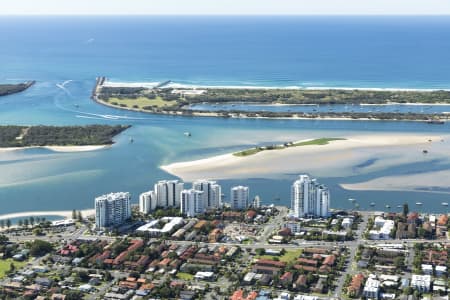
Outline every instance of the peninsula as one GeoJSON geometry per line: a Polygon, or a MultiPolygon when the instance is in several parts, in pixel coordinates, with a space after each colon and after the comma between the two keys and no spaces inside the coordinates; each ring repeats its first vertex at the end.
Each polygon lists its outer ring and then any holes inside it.
{"type": "Polygon", "coordinates": [[[200,104],[223,104],[227,103],[254,104],[306,105],[304,104],[323,105],[346,104],[350,105],[361,104],[432,104],[450,104],[450,91],[444,90],[402,90],[348,89],[286,89],[278,88],[196,87],[181,87],[168,81],[156,84],[134,83],[115,83],[107,81],[106,77],[98,77],[92,95],[92,99],[101,104],[122,109],[153,113],[195,116],[220,117],[274,118],[341,119],[392,120],[405,120],[426,121],[434,123],[441,123],[449,117],[445,114],[435,113],[392,112],[337,112],[333,111],[321,112],[288,112],[229,110],[194,110],[191,105],[200,104]]]}
{"type": "Polygon", "coordinates": [[[114,125],[116,126],[104,125],[72,126],[0,126],[0,149],[13,150],[28,147],[46,147],[56,151],[79,151],[96,150],[97,148],[113,144],[113,138],[117,135],[130,127],[129,125],[114,125]]]}
{"type": "Polygon", "coordinates": [[[17,84],[0,84],[0,96],[4,96],[13,94],[21,92],[27,89],[36,83],[34,82],[36,81],[30,81],[26,82],[17,84]]]}

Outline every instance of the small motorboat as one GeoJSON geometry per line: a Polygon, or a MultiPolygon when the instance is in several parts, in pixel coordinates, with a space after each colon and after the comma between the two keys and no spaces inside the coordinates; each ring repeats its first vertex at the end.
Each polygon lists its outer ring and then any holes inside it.
{"type": "Polygon", "coordinates": [[[191,133],[189,132],[184,132],[184,135],[188,137],[191,137],[191,133]]]}

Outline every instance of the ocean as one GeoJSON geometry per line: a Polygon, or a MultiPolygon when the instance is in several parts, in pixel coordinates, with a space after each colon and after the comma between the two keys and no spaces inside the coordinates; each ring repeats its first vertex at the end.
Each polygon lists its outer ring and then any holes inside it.
{"type": "MultiPolygon", "coordinates": [[[[117,110],[94,103],[89,97],[97,76],[106,76],[114,82],[150,82],[170,80],[178,84],[235,86],[381,88],[424,89],[450,89],[450,17],[134,17],[0,17],[0,83],[11,83],[36,79],[36,85],[23,93],[0,98],[0,124],[28,124],[67,125],[100,123],[105,124],[132,124],[132,128],[117,138],[117,143],[109,150],[80,153],[54,153],[48,150],[34,149],[0,153],[0,214],[39,210],[66,210],[92,208],[95,196],[114,191],[130,191],[135,204],[139,193],[151,189],[156,180],[174,178],[157,168],[162,164],[205,157],[247,148],[262,143],[284,141],[284,136],[313,137],[331,137],[357,133],[382,132],[445,134],[449,132],[449,124],[433,126],[414,122],[217,119],[162,116],[117,110]],[[110,119],[106,115],[119,115],[122,119],[110,119]],[[189,139],[182,134],[186,131],[193,133],[189,139]],[[128,143],[131,136],[135,143],[128,143]]],[[[429,191],[403,192],[349,191],[339,188],[339,182],[357,182],[386,175],[415,173],[450,168],[441,162],[404,165],[376,172],[361,174],[357,172],[351,178],[318,178],[331,187],[333,208],[351,208],[348,198],[357,198],[362,209],[369,209],[369,202],[376,202],[375,209],[384,209],[386,203],[394,207],[406,201],[413,205],[417,200],[427,204],[420,209],[426,211],[442,211],[440,202],[448,200],[448,194],[429,191]]],[[[222,181],[225,195],[233,184],[249,184],[252,196],[259,194],[264,202],[289,205],[289,186],[297,174],[286,174],[278,179],[252,178],[242,181],[222,181]]]]}

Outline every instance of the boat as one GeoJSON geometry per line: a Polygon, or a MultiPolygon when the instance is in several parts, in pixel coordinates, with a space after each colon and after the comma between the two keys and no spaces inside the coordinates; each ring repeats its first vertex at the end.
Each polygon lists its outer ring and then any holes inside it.
{"type": "Polygon", "coordinates": [[[184,132],[184,135],[188,137],[191,137],[191,133],[189,132],[184,132]]]}
{"type": "Polygon", "coordinates": [[[134,141],[134,140],[131,136],[129,139],[130,144],[131,143],[135,142],[134,141]]]}
{"type": "Polygon", "coordinates": [[[370,206],[375,206],[375,204],[376,203],[372,202],[371,201],[370,206]]]}
{"type": "Polygon", "coordinates": [[[351,202],[355,202],[356,200],[352,198],[347,199],[351,202]]]}
{"type": "Polygon", "coordinates": [[[401,205],[397,205],[397,208],[403,208],[403,206],[401,205]]]}
{"type": "Polygon", "coordinates": [[[441,125],[446,123],[445,122],[441,120],[429,120],[428,119],[427,124],[437,124],[441,125]]]}
{"type": "Polygon", "coordinates": [[[422,152],[425,154],[429,153],[428,152],[428,150],[423,150],[422,152]]]}
{"type": "Polygon", "coordinates": [[[422,204],[422,202],[416,202],[416,205],[421,206],[422,204]]]}
{"type": "Polygon", "coordinates": [[[389,205],[384,206],[389,209],[392,207],[389,205]]]}
{"type": "Polygon", "coordinates": [[[445,202],[440,203],[444,206],[448,206],[448,204],[449,203],[445,202]]]}

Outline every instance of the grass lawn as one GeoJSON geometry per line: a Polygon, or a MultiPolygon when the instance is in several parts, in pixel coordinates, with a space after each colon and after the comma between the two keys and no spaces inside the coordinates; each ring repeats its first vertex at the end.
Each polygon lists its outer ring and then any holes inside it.
{"type": "Polygon", "coordinates": [[[299,258],[302,252],[302,249],[297,249],[299,250],[290,250],[286,251],[284,255],[280,256],[264,255],[257,257],[260,259],[265,259],[272,260],[277,257],[279,260],[280,261],[288,263],[294,261],[298,258],[299,258]]]}
{"type": "Polygon", "coordinates": [[[252,148],[250,149],[245,150],[238,152],[232,154],[235,156],[247,156],[255,154],[259,152],[264,151],[263,149],[259,148],[252,148]]]}
{"type": "Polygon", "coordinates": [[[130,108],[133,108],[134,105],[136,105],[141,109],[146,106],[154,106],[158,108],[165,107],[169,107],[175,104],[176,104],[177,101],[167,101],[158,96],[154,99],[150,99],[145,97],[139,97],[135,99],[121,99],[113,97],[108,99],[107,103],[115,105],[113,103],[113,102],[117,103],[117,106],[120,106],[121,104],[125,105],[130,108]]]}
{"type": "Polygon", "coordinates": [[[281,150],[287,148],[300,146],[317,145],[325,145],[329,144],[329,142],[337,140],[346,140],[342,138],[318,138],[320,139],[315,139],[313,140],[295,143],[290,143],[283,145],[279,145],[271,146],[270,148],[266,147],[259,147],[248,149],[241,151],[233,153],[234,156],[237,156],[242,157],[251,155],[255,154],[259,152],[273,150],[281,150]]]}
{"type": "Polygon", "coordinates": [[[16,269],[16,270],[21,268],[27,264],[27,262],[22,262],[14,261],[13,259],[9,258],[5,260],[1,259],[0,262],[0,278],[2,278],[5,276],[6,272],[10,270],[10,265],[12,261],[14,265],[16,269]]]}
{"type": "Polygon", "coordinates": [[[329,144],[330,141],[341,140],[345,140],[342,138],[318,138],[320,139],[316,139],[308,141],[295,143],[290,147],[302,146],[313,145],[324,145],[329,144]]]}
{"type": "Polygon", "coordinates": [[[189,281],[194,279],[194,275],[187,273],[182,272],[178,272],[176,275],[177,278],[184,280],[189,281]]]}

